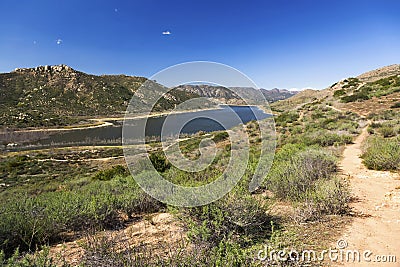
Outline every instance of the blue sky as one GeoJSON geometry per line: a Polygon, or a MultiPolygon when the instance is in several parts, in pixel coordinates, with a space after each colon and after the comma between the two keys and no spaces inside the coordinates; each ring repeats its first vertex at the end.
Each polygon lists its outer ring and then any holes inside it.
{"type": "Polygon", "coordinates": [[[31,67],[42,65],[66,64],[84,72],[98,74],[123,74],[144,76],[148,77],[165,68],[175,64],[196,60],[214,61],[229,65],[245,73],[261,88],[324,88],[344,77],[354,76],[366,71],[390,64],[400,63],[400,1],[394,0],[329,0],[220,1],[216,0],[156,1],[125,1],[27,0],[23,1],[1,0],[0,5],[0,72],[8,72],[17,67],[31,67]],[[171,35],[163,35],[163,31],[170,31],[171,35]]]}

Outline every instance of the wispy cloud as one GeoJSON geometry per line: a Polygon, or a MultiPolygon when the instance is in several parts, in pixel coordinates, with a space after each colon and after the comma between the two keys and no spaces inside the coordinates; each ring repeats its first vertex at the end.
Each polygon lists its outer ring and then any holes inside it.
{"type": "Polygon", "coordinates": [[[169,31],[163,31],[162,34],[165,35],[171,35],[171,32],[169,31]]]}

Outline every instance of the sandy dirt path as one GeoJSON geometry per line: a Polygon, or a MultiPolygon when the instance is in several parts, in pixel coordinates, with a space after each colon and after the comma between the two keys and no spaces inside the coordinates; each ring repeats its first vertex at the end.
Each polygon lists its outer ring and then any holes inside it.
{"type": "Polygon", "coordinates": [[[341,162],[341,166],[343,173],[349,179],[354,200],[351,204],[353,211],[356,215],[353,223],[345,230],[343,236],[339,239],[347,241],[347,247],[343,250],[358,250],[361,254],[361,262],[357,263],[349,262],[343,262],[337,266],[400,266],[400,179],[399,174],[385,171],[379,171],[369,170],[362,164],[361,153],[361,145],[368,135],[366,126],[353,144],[349,145],[345,148],[341,162]],[[369,250],[374,253],[370,256],[371,262],[364,262],[362,254],[365,250],[369,250]],[[387,263],[377,262],[380,260],[388,259],[389,254],[396,256],[396,263],[387,263]]]}

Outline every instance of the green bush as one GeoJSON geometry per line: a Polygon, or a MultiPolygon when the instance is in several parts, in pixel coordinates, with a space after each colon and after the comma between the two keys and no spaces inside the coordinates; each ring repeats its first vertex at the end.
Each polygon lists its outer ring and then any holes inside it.
{"type": "Polygon", "coordinates": [[[338,90],[337,89],[334,93],[334,97],[338,97],[342,96],[346,94],[346,91],[342,89],[338,90]]]}
{"type": "Polygon", "coordinates": [[[156,153],[151,153],[149,157],[155,169],[159,172],[164,172],[170,168],[171,166],[171,165],[164,155],[163,154],[163,153],[158,152],[156,153]]]}
{"type": "Polygon", "coordinates": [[[89,184],[73,190],[65,190],[43,193],[36,196],[30,196],[26,194],[18,194],[10,195],[8,199],[4,199],[0,208],[0,248],[9,253],[19,246],[23,250],[32,249],[39,245],[60,240],[63,233],[70,231],[78,231],[91,228],[101,229],[118,227],[121,223],[118,213],[122,212],[130,217],[133,212],[151,212],[159,209],[161,205],[142,191],[131,176],[105,181],[94,181],[89,184]]]}
{"type": "MultiPolygon", "coordinates": [[[[55,259],[50,256],[50,247],[43,247],[41,251],[37,253],[33,254],[24,254],[26,255],[20,253],[18,247],[14,252],[10,258],[6,259],[4,251],[0,251],[0,266],[9,267],[33,267],[31,266],[40,267],[56,267],[57,265],[54,261],[55,259]]],[[[65,262],[64,259],[59,259],[64,261],[63,267],[71,266],[65,262]]],[[[60,258],[62,257],[57,257],[60,258]]]]}
{"type": "Polygon", "coordinates": [[[317,131],[308,132],[298,135],[294,135],[286,138],[285,143],[301,143],[309,146],[313,145],[317,145],[325,147],[327,146],[338,145],[348,144],[352,143],[353,139],[354,138],[350,135],[333,133],[325,130],[321,130],[317,131]]]}
{"type": "Polygon", "coordinates": [[[270,232],[270,224],[271,218],[267,215],[268,206],[255,198],[247,192],[234,191],[218,201],[205,206],[192,208],[183,210],[183,219],[189,227],[188,237],[196,244],[201,244],[205,246],[213,247],[232,238],[239,244],[243,244],[250,241],[255,242],[261,237],[265,237],[270,232]]]}
{"type": "Polygon", "coordinates": [[[306,193],[314,187],[315,180],[324,179],[328,179],[337,171],[336,158],[330,153],[321,149],[310,148],[303,150],[298,150],[301,148],[292,146],[288,149],[285,147],[277,153],[277,157],[267,177],[267,188],[274,192],[276,197],[282,199],[296,201],[300,201],[306,193]]]}
{"type": "Polygon", "coordinates": [[[400,108],[400,102],[398,102],[394,104],[389,108],[394,108],[392,109],[396,108],[400,108]]]}
{"type": "Polygon", "coordinates": [[[120,165],[116,165],[118,166],[114,166],[110,169],[99,171],[94,175],[93,179],[96,180],[107,181],[117,176],[125,176],[129,175],[129,173],[127,169],[124,166],[120,165]]]}
{"type": "Polygon", "coordinates": [[[364,164],[370,169],[379,170],[400,170],[400,137],[388,139],[381,137],[372,136],[368,138],[366,143],[364,146],[364,152],[362,156],[364,164]]]}
{"type": "Polygon", "coordinates": [[[354,93],[354,94],[346,96],[341,97],[341,101],[345,103],[353,102],[361,100],[361,101],[370,99],[370,97],[365,93],[354,93]]]}
{"type": "Polygon", "coordinates": [[[375,113],[370,113],[367,117],[367,119],[376,120],[390,120],[396,117],[398,113],[396,111],[392,110],[388,109],[390,110],[384,110],[384,111],[377,114],[375,113]]]}
{"type": "Polygon", "coordinates": [[[382,127],[382,123],[372,122],[370,126],[373,128],[378,128],[382,127]]]}
{"type": "Polygon", "coordinates": [[[275,123],[280,126],[284,126],[288,123],[293,123],[293,122],[298,120],[299,119],[299,115],[297,112],[293,111],[288,111],[290,112],[284,112],[280,114],[280,115],[275,118],[275,123]]]}
{"type": "Polygon", "coordinates": [[[229,138],[229,134],[225,131],[221,132],[219,132],[215,134],[214,135],[212,139],[217,143],[228,139],[229,138]]]}
{"type": "Polygon", "coordinates": [[[314,188],[303,195],[303,201],[299,204],[297,206],[295,210],[295,220],[299,222],[303,222],[319,220],[324,214],[333,214],[337,215],[346,214],[349,210],[348,204],[350,200],[351,196],[349,189],[339,178],[335,178],[328,180],[319,180],[314,184],[314,188]]]}
{"type": "Polygon", "coordinates": [[[345,214],[348,210],[348,203],[350,199],[350,194],[347,186],[339,179],[334,176],[337,171],[336,159],[330,152],[317,147],[309,147],[299,144],[290,144],[282,147],[276,154],[273,165],[266,179],[266,187],[273,193],[276,198],[291,201],[295,206],[295,220],[299,222],[319,220],[323,215],[332,214],[345,214]]]}
{"type": "Polygon", "coordinates": [[[391,137],[396,136],[397,132],[395,128],[392,126],[384,126],[380,128],[379,127],[378,131],[383,137],[388,138],[386,137],[391,137]]]}

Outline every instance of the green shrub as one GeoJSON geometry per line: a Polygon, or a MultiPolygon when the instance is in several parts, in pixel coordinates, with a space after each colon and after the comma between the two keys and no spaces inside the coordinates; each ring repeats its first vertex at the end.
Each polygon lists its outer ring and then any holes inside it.
{"type": "Polygon", "coordinates": [[[287,124],[287,123],[291,123],[298,120],[299,116],[300,115],[296,112],[294,111],[290,111],[288,112],[284,112],[280,114],[280,115],[275,118],[275,123],[280,126],[283,126],[287,124]]]}
{"type": "Polygon", "coordinates": [[[286,138],[285,143],[302,143],[309,146],[313,145],[317,145],[325,147],[327,146],[338,145],[349,144],[353,142],[353,137],[349,135],[333,133],[325,130],[319,130],[321,131],[308,132],[298,135],[294,135],[286,138]]]}
{"type": "Polygon", "coordinates": [[[384,110],[384,111],[377,114],[376,113],[372,113],[367,116],[367,119],[378,120],[390,120],[396,117],[398,113],[396,111],[388,109],[389,110],[384,110]]]}
{"type": "Polygon", "coordinates": [[[303,222],[319,220],[323,215],[330,214],[338,215],[345,214],[350,210],[348,204],[350,200],[351,196],[349,189],[339,178],[334,178],[329,180],[319,180],[315,183],[313,188],[303,195],[303,201],[295,208],[295,220],[299,222],[303,222]]]}
{"type": "Polygon", "coordinates": [[[382,123],[372,122],[370,126],[373,128],[378,128],[382,127],[382,123]]]}
{"type": "Polygon", "coordinates": [[[342,89],[338,90],[337,89],[334,93],[334,97],[338,97],[342,96],[346,94],[346,91],[342,89]]]}
{"type": "Polygon", "coordinates": [[[363,162],[369,169],[380,170],[396,170],[400,169],[400,139],[398,138],[387,139],[380,137],[373,136],[368,138],[366,143],[364,146],[364,152],[362,156],[363,162]]]}
{"type": "Polygon", "coordinates": [[[382,134],[383,137],[388,138],[386,137],[391,137],[396,136],[397,132],[395,128],[392,126],[384,126],[378,129],[378,130],[380,134],[382,134]]]}
{"type": "Polygon", "coordinates": [[[118,227],[122,223],[119,218],[119,212],[125,213],[130,217],[133,212],[152,212],[159,209],[161,205],[142,191],[131,176],[127,176],[107,181],[94,181],[87,185],[71,190],[65,190],[43,193],[36,196],[30,196],[26,194],[14,194],[3,200],[0,210],[0,248],[9,253],[19,246],[21,250],[30,250],[37,246],[62,239],[62,233],[70,231],[79,231],[91,228],[101,229],[118,227]]]}
{"type": "Polygon", "coordinates": [[[298,201],[302,199],[303,195],[313,188],[315,181],[322,179],[329,179],[337,169],[335,157],[329,152],[313,148],[309,148],[304,150],[296,151],[299,147],[290,147],[289,151],[286,149],[277,153],[277,158],[272,167],[267,177],[267,188],[274,192],[276,197],[287,200],[298,201]],[[284,153],[284,155],[280,155],[280,153],[284,153]]]}
{"type": "Polygon", "coordinates": [[[200,244],[211,247],[215,246],[232,238],[240,238],[236,240],[239,245],[249,241],[256,242],[260,237],[264,237],[270,232],[270,224],[271,218],[267,215],[268,206],[255,198],[247,192],[242,192],[234,191],[218,201],[205,206],[192,208],[183,210],[183,219],[186,223],[189,229],[188,236],[195,244],[200,244]]]}
{"type": "Polygon", "coordinates": [[[394,108],[392,109],[396,108],[400,108],[400,102],[398,102],[394,104],[389,108],[394,108]]]}
{"type": "Polygon", "coordinates": [[[370,99],[370,97],[365,93],[354,93],[354,94],[346,96],[341,97],[341,101],[345,103],[353,102],[361,100],[361,101],[370,99]]]}
{"type": "Polygon", "coordinates": [[[219,132],[215,134],[214,135],[212,139],[217,143],[228,139],[229,138],[229,134],[225,131],[221,132],[219,132]]]}
{"type": "MultiPolygon", "coordinates": [[[[0,251],[0,266],[9,267],[33,267],[31,266],[40,267],[56,267],[55,258],[51,257],[49,251],[50,253],[50,247],[43,247],[41,251],[34,254],[24,254],[26,255],[20,253],[18,247],[14,252],[11,257],[5,260],[5,253],[2,251],[0,251]]],[[[64,262],[62,266],[65,267],[71,266],[66,263],[64,258],[59,259],[64,262]]],[[[56,258],[62,258],[61,257],[56,258]]]]}
{"type": "Polygon", "coordinates": [[[118,166],[114,166],[110,169],[99,171],[94,175],[93,179],[96,180],[107,181],[117,176],[125,176],[129,175],[129,173],[127,169],[124,166],[120,165],[116,165],[118,166]]]}
{"type": "Polygon", "coordinates": [[[370,134],[374,134],[375,132],[374,128],[370,125],[367,127],[367,132],[370,134]]]}
{"type": "Polygon", "coordinates": [[[164,155],[162,153],[156,152],[158,153],[151,153],[149,157],[155,169],[159,172],[164,172],[170,168],[171,166],[171,165],[164,155]]]}

